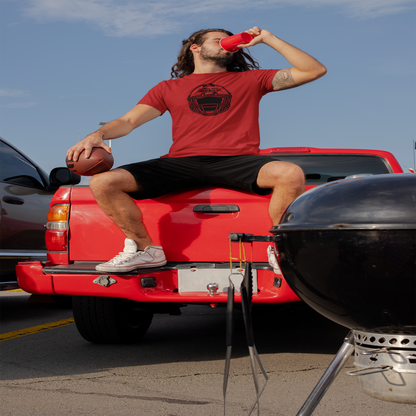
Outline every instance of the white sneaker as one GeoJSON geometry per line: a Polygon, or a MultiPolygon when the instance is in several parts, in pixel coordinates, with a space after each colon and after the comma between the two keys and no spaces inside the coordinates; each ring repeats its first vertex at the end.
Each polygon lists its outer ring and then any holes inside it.
{"type": "Polygon", "coordinates": [[[158,246],[148,246],[142,251],[137,251],[137,246],[134,240],[126,238],[125,243],[124,250],[117,255],[111,260],[105,263],[100,264],[96,266],[96,271],[109,272],[128,272],[138,268],[144,268],[159,267],[165,265],[167,261],[162,247],[158,246]]]}
{"type": "Polygon", "coordinates": [[[278,259],[279,254],[278,249],[270,245],[267,250],[269,264],[273,267],[273,270],[275,274],[280,275],[282,274],[279,264],[278,259]]]}

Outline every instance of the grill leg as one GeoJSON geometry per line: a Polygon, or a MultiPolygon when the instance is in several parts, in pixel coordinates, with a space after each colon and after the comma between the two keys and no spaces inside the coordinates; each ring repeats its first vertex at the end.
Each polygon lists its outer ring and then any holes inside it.
{"type": "Polygon", "coordinates": [[[354,339],[353,332],[350,331],[341,347],[331,363],[298,413],[297,416],[310,416],[313,412],[328,389],[354,350],[354,339]]]}

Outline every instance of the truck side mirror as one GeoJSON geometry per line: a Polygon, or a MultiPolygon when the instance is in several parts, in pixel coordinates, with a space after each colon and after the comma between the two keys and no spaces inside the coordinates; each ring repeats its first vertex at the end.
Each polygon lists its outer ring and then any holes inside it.
{"type": "Polygon", "coordinates": [[[49,177],[50,187],[52,189],[57,189],[63,185],[74,185],[79,184],[81,180],[81,176],[74,173],[65,167],[59,167],[53,169],[50,173],[49,177]]]}

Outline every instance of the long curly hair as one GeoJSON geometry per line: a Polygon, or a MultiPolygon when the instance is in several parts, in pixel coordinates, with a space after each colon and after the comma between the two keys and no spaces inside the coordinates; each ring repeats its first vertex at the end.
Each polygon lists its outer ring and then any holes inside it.
{"type": "MultiPolygon", "coordinates": [[[[205,40],[205,34],[212,32],[222,32],[230,36],[234,34],[224,29],[205,29],[193,33],[189,38],[182,41],[182,47],[178,56],[177,61],[171,68],[171,79],[181,78],[194,72],[195,67],[193,55],[189,47],[194,44],[201,46],[205,40]]],[[[259,69],[260,67],[257,61],[255,61],[248,51],[246,52],[241,49],[233,54],[233,60],[227,67],[227,71],[236,72],[241,72],[253,69],[259,69]]]]}

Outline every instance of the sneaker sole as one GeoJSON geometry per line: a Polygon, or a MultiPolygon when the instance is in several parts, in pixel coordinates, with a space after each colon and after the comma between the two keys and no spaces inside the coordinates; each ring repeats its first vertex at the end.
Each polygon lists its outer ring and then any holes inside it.
{"type": "Polygon", "coordinates": [[[99,267],[102,265],[98,265],[94,268],[98,271],[103,272],[128,272],[132,271],[136,269],[143,269],[159,267],[164,266],[167,262],[167,260],[164,261],[156,263],[149,263],[141,265],[113,267],[99,267]]]}

